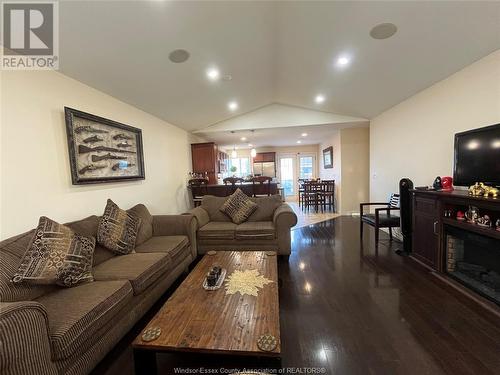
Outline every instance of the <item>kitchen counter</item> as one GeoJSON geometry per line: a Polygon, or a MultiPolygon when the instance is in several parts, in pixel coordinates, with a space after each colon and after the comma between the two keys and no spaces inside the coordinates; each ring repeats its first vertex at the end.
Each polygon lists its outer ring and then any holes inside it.
{"type": "MultiPolygon", "coordinates": [[[[232,185],[216,184],[210,184],[205,187],[193,187],[192,190],[193,195],[197,196],[206,195],[213,195],[222,197],[226,196],[231,195],[233,189],[232,185]]],[[[250,182],[244,182],[235,186],[240,189],[249,196],[253,196],[254,192],[254,185],[250,182]]],[[[265,185],[255,185],[256,190],[255,194],[266,194],[267,190],[267,184],[265,185]]],[[[275,182],[272,182],[270,187],[271,195],[280,194],[278,186],[279,184],[275,182]]]]}

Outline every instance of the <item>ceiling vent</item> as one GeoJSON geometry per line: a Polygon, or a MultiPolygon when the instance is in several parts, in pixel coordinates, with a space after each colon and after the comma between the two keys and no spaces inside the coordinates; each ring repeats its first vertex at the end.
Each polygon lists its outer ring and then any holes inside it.
{"type": "Polygon", "coordinates": [[[182,63],[188,60],[190,56],[189,52],[183,49],[177,49],[170,52],[169,56],[169,60],[174,63],[182,63]]]}
{"type": "Polygon", "coordinates": [[[387,39],[394,35],[397,31],[397,26],[391,23],[383,23],[373,27],[371,31],[370,30],[370,35],[372,38],[381,40],[382,39],[387,39]]]}

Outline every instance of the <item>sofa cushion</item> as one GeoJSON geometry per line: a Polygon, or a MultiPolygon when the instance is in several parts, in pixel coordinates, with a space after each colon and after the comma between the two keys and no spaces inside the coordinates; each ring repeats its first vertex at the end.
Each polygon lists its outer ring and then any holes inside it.
{"type": "Polygon", "coordinates": [[[241,224],[236,227],[236,238],[244,240],[253,239],[275,239],[275,229],[274,225],[272,221],[261,221],[259,222],[246,222],[241,224]]]}
{"type": "Polygon", "coordinates": [[[0,301],[4,302],[27,301],[32,300],[57,288],[55,285],[36,285],[25,283],[15,284],[10,281],[17,270],[26,251],[36,230],[31,231],[6,239],[0,242],[0,301]]]}
{"type": "Polygon", "coordinates": [[[228,197],[218,197],[210,195],[204,195],[200,207],[204,209],[209,214],[210,221],[221,222],[231,222],[231,219],[225,214],[220,211],[220,207],[224,204],[228,197]]]}
{"type": "Polygon", "coordinates": [[[118,256],[108,260],[99,265],[94,268],[94,276],[95,280],[103,281],[116,280],[129,280],[132,286],[135,295],[140,294],[170,269],[170,259],[167,253],[135,253],[122,256],[118,256]]]}
{"type": "Polygon", "coordinates": [[[12,278],[13,283],[27,282],[37,284],[56,284],[69,287],[79,283],[93,281],[92,272],[93,254],[95,246],[95,238],[77,234],[69,227],[58,223],[46,217],[42,216],[33,238],[24,255],[17,271],[12,278]]]}
{"type": "Polygon", "coordinates": [[[233,223],[238,224],[245,222],[248,218],[257,208],[257,204],[254,202],[244,193],[238,188],[234,193],[230,195],[223,205],[221,206],[220,211],[224,213],[230,217],[233,223]]]}
{"type": "Polygon", "coordinates": [[[187,236],[179,235],[174,236],[155,236],[136,248],[136,253],[145,253],[154,252],[166,253],[169,255],[171,262],[171,267],[175,268],[186,256],[191,254],[189,247],[189,240],[187,236]]]}
{"type": "MultiPolygon", "coordinates": [[[[101,217],[93,215],[81,220],[68,223],[65,224],[76,232],[82,235],[96,237],[99,224],[101,217]]],[[[112,252],[101,245],[97,244],[95,248],[94,253],[93,265],[95,266],[116,255],[112,252]]]]}
{"type": "Polygon", "coordinates": [[[132,299],[132,289],[130,283],[125,280],[118,280],[114,281],[97,282],[79,285],[73,288],[61,289],[47,294],[37,299],[46,309],[49,322],[49,334],[53,352],[53,359],[58,360],[69,357],[88,341],[97,341],[100,336],[105,333],[101,329],[117,315],[120,310],[129,304],[132,299]]]}
{"type": "Polygon", "coordinates": [[[127,212],[121,209],[110,199],[108,199],[103,216],[102,216],[98,227],[97,236],[97,240],[100,244],[119,255],[128,254],[134,250],[141,219],[132,212],[127,212]]]}
{"type": "Polygon", "coordinates": [[[198,235],[200,239],[235,239],[235,232],[237,225],[231,222],[223,222],[211,221],[198,230],[198,235]]]}
{"type": "Polygon", "coordinates": [[[247,220],[251,222],[266,221],[272,221],[274,213],[277,208],[283,204],[282,199],[280,195],[274,195],[270,196],[262,197],[257,197],[249,198],[257,204],[257,208],[247,220]]]}
{"type": "Polygon", "coordinates": [[[153,235],[153,217],[148,210],[144,204],[138,204],[126,211],[135,214],[141,221],[137,235],[136,242],[136,246],[141,244],[150,239],[153,235]]]}

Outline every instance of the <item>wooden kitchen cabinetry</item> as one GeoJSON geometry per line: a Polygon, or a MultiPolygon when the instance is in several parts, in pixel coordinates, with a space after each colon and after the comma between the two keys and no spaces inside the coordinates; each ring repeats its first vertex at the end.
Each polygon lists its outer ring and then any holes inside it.
{"type": "Polygon", "coordinates": [[[211,142],[205,143],[197,143],[191,144],[192,166],[192,172],[198,173],[209,176],[209,184],[217,184],[217,174],[227,172],[229,158],[226,152],[221,151],[215,143],[211,142]]]}

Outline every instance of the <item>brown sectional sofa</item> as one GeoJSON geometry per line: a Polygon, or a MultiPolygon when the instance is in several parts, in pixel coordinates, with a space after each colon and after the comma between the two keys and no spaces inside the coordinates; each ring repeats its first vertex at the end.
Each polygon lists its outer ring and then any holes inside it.
{"type": "MultiPolygon", "coordinates": [[[[0,242],[0,374],[87,374],[100,361],[149,309],[196,257],[196,219],[189,215],[174,215],[152,216],[142,204],[131,209],[142,218],[135,253],[119,256],[98,245],[95,250],[93,272],[95,281],[70,288],[47,285],[12,284],[10,281],[33,235],[34,230],[0,242]]],[[[73,230],[84,235],[96,236],[99,217],[93,216],[68,224],[73,230]]]]}
{"type": "Polygon", "coordinates": [[[188,212],[195,216],[198,224],[197,237],[198,253],[203,254],[210,250],[270,250],[277,251],[281,255],[289,255],[291,251],[291,241],[290,230],[297,222],[297,217],[289,205],[283,202],[280,195],[265,197],[250,198],[259,206],[246,222],[238,225],[233,223],[230,218],[219,210],[228,197],[219,197],[208,195],[203,197],[201,205],[188,212]]]}

